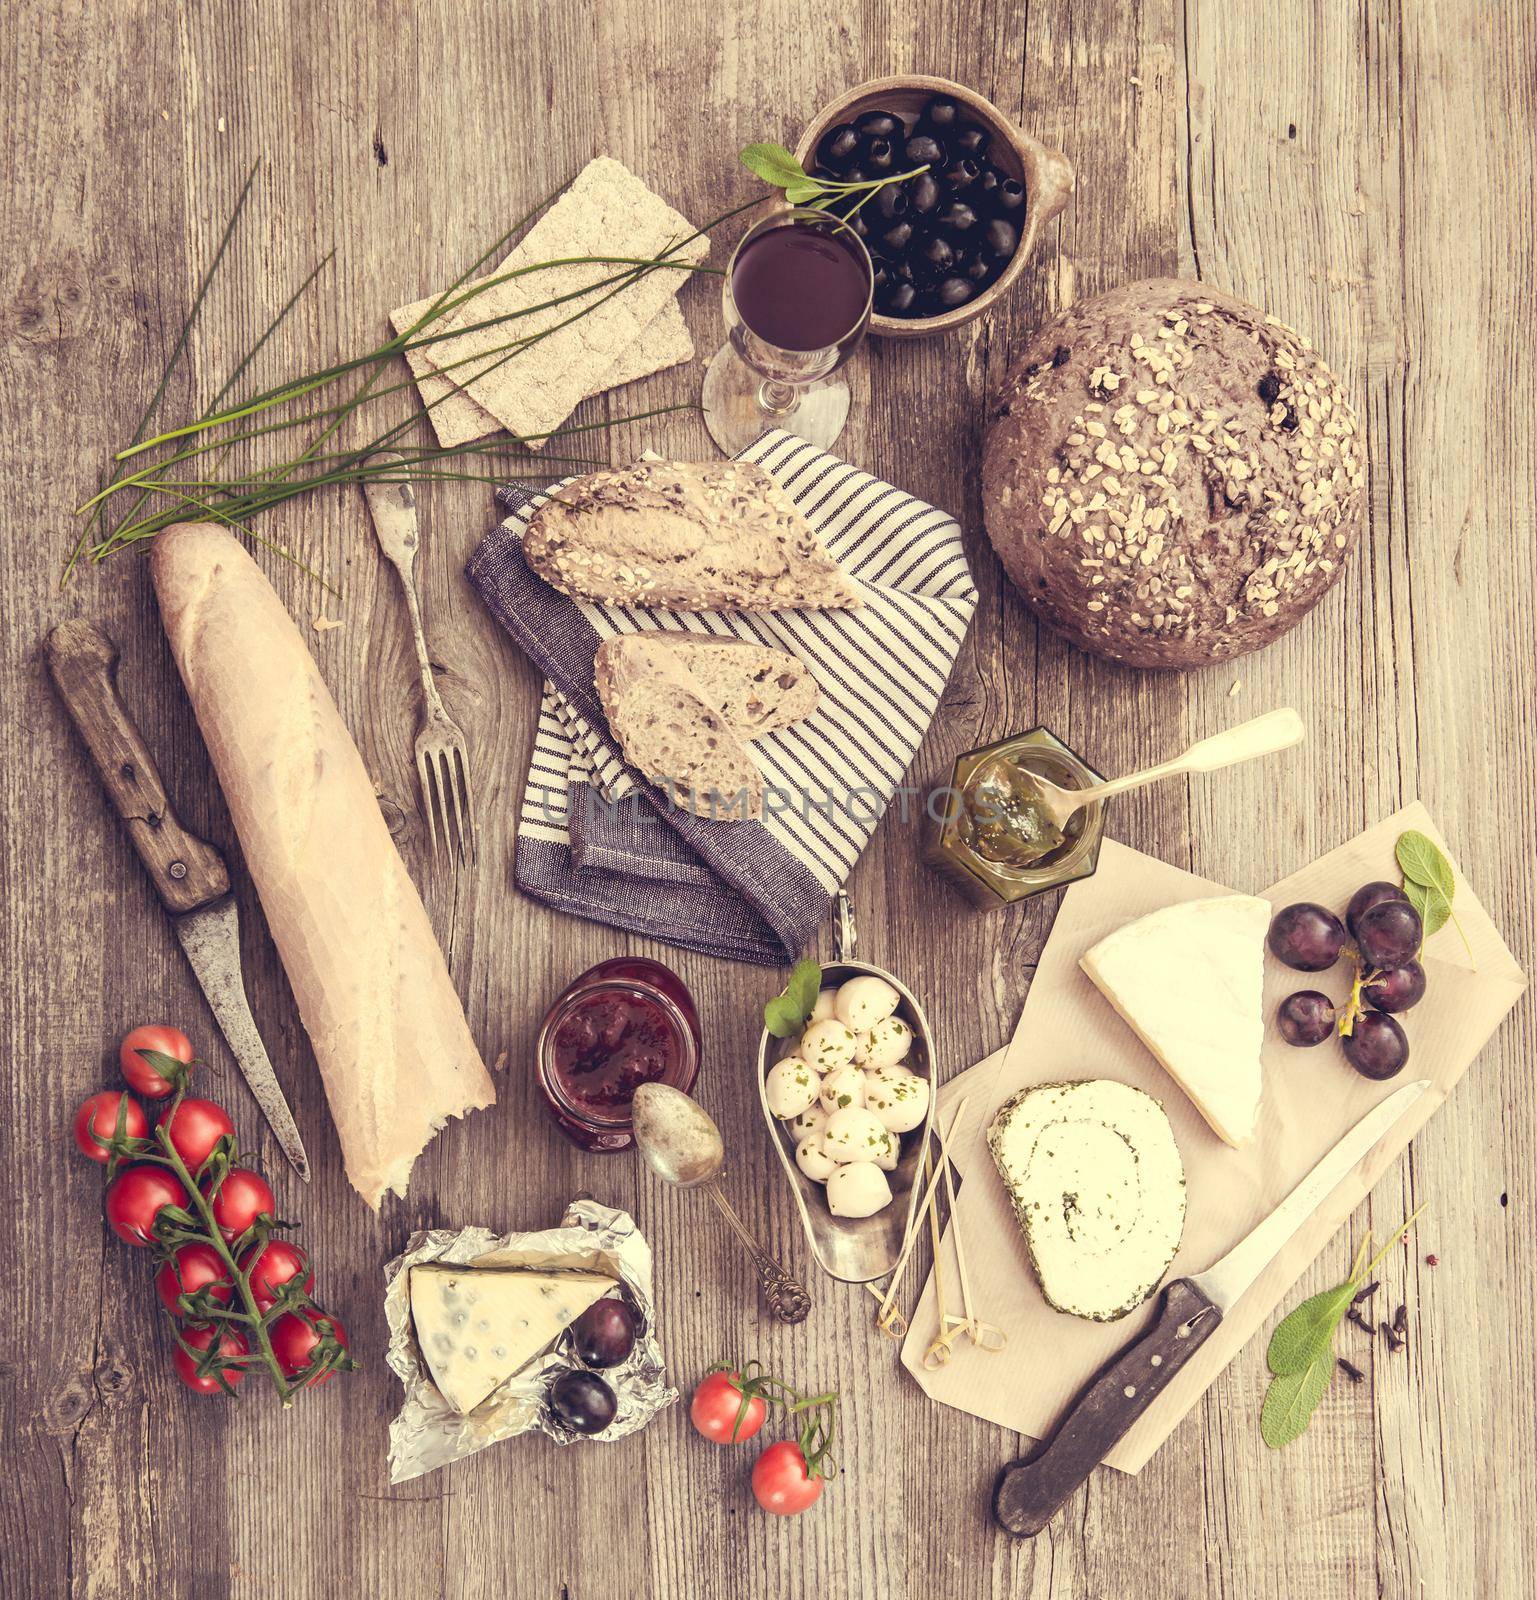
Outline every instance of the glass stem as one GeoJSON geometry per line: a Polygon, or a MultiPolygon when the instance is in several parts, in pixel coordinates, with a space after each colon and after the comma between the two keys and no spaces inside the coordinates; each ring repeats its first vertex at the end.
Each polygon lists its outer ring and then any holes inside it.
{"type": "Polygon", "coordinates": [[[794,410],[800,399],[801,387],[772,379],[765,379],[760,384],[758,391],[758,403],[761,410],[771,416],[784,416],[794,410]]]}

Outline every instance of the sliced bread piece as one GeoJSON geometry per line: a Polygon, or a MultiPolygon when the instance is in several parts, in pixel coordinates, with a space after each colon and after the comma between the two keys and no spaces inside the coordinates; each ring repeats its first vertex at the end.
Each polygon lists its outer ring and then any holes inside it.
{"type": "Polygon", "coordinates": [[[626,469],[601,471],[573,481],[538,509],[524,532],[524,554],[531,568],[553,586],[574,597],[616,604],[662,606],[696,610],[853,609],[863,603],[856,586],[825,550],[814,531],[768,472],[754,463],[726,461],[698,464],[645,461],[626,469]]]}
{"type": "Polygon", "coordinates": [[[628,636],[623,650],[599,654],[594,665],[595,687],[612,731],[627,760],[651,782],[667,790],[675,803],[703,818],[723,821],[756,820],[762,816],[763,778],[744,742],[710,701],[703,688],[668,646],[637,636],[628,636]]]}
{"type": "Polygon", "coordinates": [[[639,643],[653,643],[666,647],[695,680],[704,696],[743,739],[752,740],[802,720],[815,710],[820,692],[805,664],[787,652],[749,640],[691,633],[683,630],[652,630],[614,637],[599,647],[598,658],[621,659],[639,643]]]}

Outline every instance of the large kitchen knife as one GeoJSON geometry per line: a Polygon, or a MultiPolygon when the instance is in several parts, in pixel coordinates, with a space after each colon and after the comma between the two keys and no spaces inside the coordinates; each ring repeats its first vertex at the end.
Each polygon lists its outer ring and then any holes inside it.
{"type": "Polygon", "coordinates": [[[306,1182],[310,1179],[309,1165],[299,1134],[249,1008],[241,975],[237,915],[225,862],[214,848],[185,830],[172,808],[153,757],[115,687],[118,648],[91,623],[76,618],[55,627],[46,640],[46,658],[53,683],[93,759],[104,786],[170,916],[178,938],[251,1091],[288,1159],[306,1182]]]}
{"type": "Polygon", "coordinates": [[[1157,1317],[1148,1332],[1108,1364],[1075,1398],[1053,1435],[1030,1455],[1002,1468],[994,1488],[994,1517],[1006,1532],[1028,1538],[1040,1532],[1216,1329],[1225,1311],[1232,1308],[1325,1198],[1431,1084],[1423,1079],[1396,1090],[1364,1116],[1317,1164],[1280,1205],[1214,1265],[1199,1275],[1173,1280],[1164,1289],[1157,1317]]]}

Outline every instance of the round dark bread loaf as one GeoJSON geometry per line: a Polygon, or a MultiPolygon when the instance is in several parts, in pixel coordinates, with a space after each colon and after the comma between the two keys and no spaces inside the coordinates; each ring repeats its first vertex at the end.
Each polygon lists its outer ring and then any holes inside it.
{"type": "Polygon", "coordinates": [[[1251,305],[1192,281],[1153,279],[1128,285],[1070,308],[1040,329],[1013,368],[990,418],[982,468],[986,527],[1006,571],[1044,623],[1086,650],[1135,667],[1195,667],[1261,648],[1294,626],[1336,581],[1359,530],[1364,469],[1356,417],[1337,378],[1300,334],[1251,305]]]}

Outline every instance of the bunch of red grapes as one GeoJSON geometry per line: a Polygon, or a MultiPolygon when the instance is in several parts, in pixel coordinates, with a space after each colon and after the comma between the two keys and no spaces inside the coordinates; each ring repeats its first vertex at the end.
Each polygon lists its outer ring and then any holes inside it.
{"type": "Polygon", "coordinates": [[[1409,1041],[1396,1015],[1416,1006],[1426,991],[1426,974],[1418,958],[1423,940],[1423,920],[1400,886],[1379,880],[1360,887],[1349,901],[1344,922],[1327,908],[1307,901],[1284,907],[1273,919],[1266,941],[1274,956],[1296,971],[1317,972],[1331,968],[1345,955],[1356,968],[1351,996],[1342,1015],[1328,995],[1316,990],[1297,991],[1283,1000],[1276,1013],[1280,1035],[1291,1045],[1310,1048],[1337,1032],[1349,1064],[1364,1077],[1382,1081],[1398,1074],[1409,1060],[1409,1041]]]}

